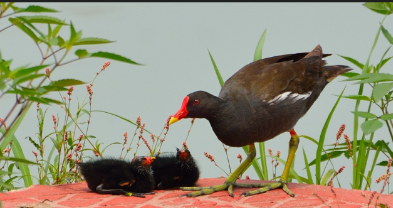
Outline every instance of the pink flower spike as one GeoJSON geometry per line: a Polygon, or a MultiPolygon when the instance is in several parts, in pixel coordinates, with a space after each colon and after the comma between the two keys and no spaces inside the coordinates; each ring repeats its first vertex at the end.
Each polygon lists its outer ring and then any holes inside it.
{"type": "Polygon", "coordinates": [[[74,87],[72,86],[70,86],[67,93],[70,97],[72,93],[74,89],[74,87]]]}
{"type": "Polygon", "coordinates": [[[108,61],[104,63],[101,69],[103,71],[110,65],[110,61],[108,61]]]}
{"type": "Polygon", "coordinates": [[[46,68],[45,73],[46,73],[46,77],[48,77],[49,79],[50,75],[50,69],[48,68],[46,68]]]}

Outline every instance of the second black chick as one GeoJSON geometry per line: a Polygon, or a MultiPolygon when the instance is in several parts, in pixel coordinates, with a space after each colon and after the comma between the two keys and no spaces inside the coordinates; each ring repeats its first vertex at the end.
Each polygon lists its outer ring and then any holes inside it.
{"type": "Polygon", "coordinates": [[[89,187],[93,191],[102,194],[115,194],[117,195],[122,194],[130,196],[145,197],[144,194],[154,194],[153,190],[155,182],[152,173],[151,165],[155,158],[151,157],[137,156],[131,162],[112,158],[106,158],[88,162],[80,163],[76,164],[80,167],[81,172],[89,187]]]}
{"type": "Polygon", "coordinates": [[[190,153],[189,149],[179,150],[177,147],[177,152],[175,156],[173,153],[164,153],[156,156],[156,158],[152,165],[153,174],[156,184],[155,189],[168,189],[186,186],[194,186],[199,177],[200,172],[198,167],[196,163],[190,153]]]}

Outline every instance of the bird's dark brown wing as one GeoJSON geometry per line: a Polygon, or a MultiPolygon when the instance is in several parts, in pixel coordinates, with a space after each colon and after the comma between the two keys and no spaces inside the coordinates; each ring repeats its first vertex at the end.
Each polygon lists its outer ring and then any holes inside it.
{"type": "Polygon", "coordinates": [[[241,99],[239,96],[246,94],[254,98],[266,101],[267,102],[273,99],[277,96],[283,93],[288,92],[300,94],[306,94],[312,91],[314,87],[323,73],[323,66],[325,63],[321,58],[331,54],[322,54],[322,48],[318,45],[314,50],[309,53],[304,53],[290,54],[268,58],[253,62],[247,65],[241,69],[225,82],[223,89],[220,93],[219,97],[225,100],[229,99],[233,100],[241,99]]]}

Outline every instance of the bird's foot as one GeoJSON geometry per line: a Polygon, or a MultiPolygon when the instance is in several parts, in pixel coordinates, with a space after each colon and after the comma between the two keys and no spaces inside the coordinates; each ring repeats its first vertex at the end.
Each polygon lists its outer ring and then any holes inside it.
{"type": "Polygon", "coordinates": [[[258,188],[260,189],[249,191],[244,192],[239,196],[251,196],[257,194],[262,193],[279,188],[282,188],[283,190],[284,191],[292,197],[296,196],[288,189],[287,184],[287,183],[282,181],[278,181],[278,182],[269,183],[253,184],[241,184],[237,183],[233,185],[237,187],[250,188],[258,188]]]}
{"type": "Polygon", "coordinates": [[[186,191],[194,191],[189,193],[181,195],[180,196],[194,197],[202,195],[206,195],[211,194],[215,192],[221,191],[227,189],[228,189],[228,192],[231,197],[234,197],[233,192],[233,184],[226,181],[224,184],[214,186],[204,187],[180,187],[181,190],[186,191]]]}

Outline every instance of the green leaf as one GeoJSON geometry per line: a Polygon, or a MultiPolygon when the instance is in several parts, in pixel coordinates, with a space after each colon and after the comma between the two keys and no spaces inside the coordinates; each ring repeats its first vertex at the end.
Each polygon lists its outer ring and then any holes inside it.
{"type": "Polygon", "coordinates": [[[33,96],[37,96],[42,94],[42,93],[34,89],[21,87],[22,88],[21,90],[19,89],[14,88],[13,90],[10,90],[6,93],[13,94],[17,94],[21,96],[28,96],[26,97],[33,96]]]}
{"type": "MultiPolygon", "coordinates": [[[[334,151],[321,155],[320,160],[322,162],[326,161],[330,159],[336,158],[342,155],[345,151],[334,151]]],[[[309,166],[315,165],[317,161],[316,160],[315,158],[314,160],[309,163],[309,166]]]]}
{"type": "Polygon", "coordinates": [[[268,169],[267,160],[266,155],[267,157],[265,143],[263,142],[259,142],[258,144],[259,148],[259,152],[260,156],[261,156],[259,160],[261,165],[254,159],[252,163],[254,169],[257,173],[258,176],[260,180],[268,180],[268,169]]]}
{"type": "Polygon", "coordinates": [[[13,85],[15,86],[24,82],[32,80],[45,76],[45,74],[33,74],[29,75],[22,77],[14,79],[13,85]]]}
{"type": "Polygon", "coordinates": [[[48,41],[49,45],[53,46],[58,45],[59,45],[59,42],[58,37],[53,37],[55,38],[52,38],[48,41]]]}
{"type": "Polygon", "coordinates": [[[42,97],[28,97],[29,100],[34,102],[38,102],[44,104],[48,104],[52,103],[57,104],[62,104],[62,102],[48,98],[42,97]]]}
{"type": "Polygon", "coordinates": [[[392,12],[387,9],[383,2],[367,2],[362,5],[364,6],[375,12],[380,14],[387,15],[391,14],[392,12]]]}
{"type": "Polygon", "coordinates": [[[223,80],[216,64],[209,50],[208,52],[213,65],[214,69],[216,73],[216,75],[221,87],[224,85],[224,81],[223,80]]]}
{"type": "Polygon", "coordinates": [[[102,51],[90,54],[90,57],[105,58],[114,60],[131,64],[140,65],[142,64],[140,64],[135,62],[130,59],[124,57],[113,53],[105,52],[100,52],[102,51]]]}
{"type": "Polygon", "coordinates": [[[350,62],[355,65],[361,69],[365,68],[364,67],[364,64],[362,64],[356,60],[350,57],[344,56],[337,54],[339,56],[350,62]]]}
{"type": "Polygon", "coordinates": [[[341,74],[341,76],[348,77],[352,77],[360,75],[359,73],[353,72],[347,72],[343,74],[341,74]]]}
{"type": "Polygon", "coordinates": [[[325,185],[323,186],[327,185],[327,183],[329,179],[330,178],[335,174],[335,170],[334,169],[330,169],[325,175],[322,180],[321,183],[321,185],[325,185]]]}
{"type": "Polygon", "coordinates": [[[48,44],[53,46],[56,45],[60,47],[63,47],[65,43],[65,41],[59,36],[57,37],[51,38],[48,43],[48,44]]]}
{"type": "Polygon", "coordinates": [[[65,46],[65,42],[63,38],[60,36],[56,37],[58,38],[58,46],[60,47],[64,47],[65,46]]]}
{"type": "Polygon", "coordinates": [[[43,94],[53,91],[66,91],[69,89],[61,86],[56,86],[46,85],[48,86],[43,86],[39,88],[35,91],[43,94]]]}
{"type": "Polygon", "coordinates": [[[19,16],[16,18],[22,19],[22,18],[30,22],[31,23],[36,23],[53,24],[64,25],[68,25],[67,23],[57,18],[53,17],[40,15],[35,15],[37,16],[19,16]]]}
{"type": "Polygon", "coordinates": [[[16,78],[28,75],[35,72],[39,71],[39,70],[47,67],[50,65],[39,65],[41,66],[36,66],[28,68],[22,69],[16,72],[14,76],[14,78],[16,78]]]}
{"type": "Polygon", "coordinates": [[[10,72],[10,67],[9,67],[12,62],[12,60],[4,61],[6,60],[0,60],[0,72],[3,72],[6,78],[7,76],[7,79],[9,75],[11,71],[10,72]]]}
{"type": "Polygon", "coordinates": [[[307,158],[304,148],[303,149],[303,153],[305,165],[305,168],[307,173],[307,177],[310,182],[312,182],[309,184],[314,184],[312,177],[311,171],[309,166],[308,163],[309,165],[307,158]]]}
{"type": "Polygon", "coordinates": [[[42,41],[46,39],[46,35],[39,30],[27,19],[21,16],[22,17],[16,17],[20,20],[26,25],[33,29],[35,31],[40,34],[41,40],[42,41]]]}
{"type": "MultiPolygon", "coordinates": [[[[108,114],[119,118],[125,121],[134,125],[134,126],[138,126],[137,124],[131,121],[130,120],[116,114],[105,111],[99,110],[93,110],[90,112],[99,112],[108,114]]],[[[147,133],[153,134],[145,128],[144,131],[149,132],[147,133]]]]}
{"type": "Polygon", "coordinates": [[[58,33],[62,27],[64,25],[58,25],[53,29],[52,36],[52,37],[56,37],[58,33]]]}
{"type": "Polygon", "coordinates": [[[70,41],[72,44],[75,40],[76,42],[76,37],[77,35],[74,27],[71,21],[70,26],[70,41]]]}
{"type": "Polygon", "coordinates": [[[317,145],[318,145],[318,141],[317,141],[313,138],[306,135],[299,135],[299,137],[302,137],[309,140],[317,145]]]}
{"type": "Polygon", "coordinates": [[[265,29],[257,45],[254,55],[254,61],[262,59],[262,57],[263,47],[266,35],[267,29],[265,29]]]}
{"type": "Polygon", "coordinates": [[[387,166],[388,162],[389,161],[383,161],[377,164],[375,165],[382,166],[387,166]]]}
{"type": "Polygon", "coordinates": [[[27,27],[23,24],[22,24],[20,20],[15,18],[9,18],[9,20],[11,23],[15,25],[30,37],[37,43],[41,41],[31,29],[27,27]]]}
{"type": "Polygon", "coordinates": [[[79,80],[73,79],[63,79],[61,80],[54,81],[49,84],[49,86],[55,86],[60,87],[71,86],[84,84],[86,83],[79,80]]]}
{"type": "Polygon", "coordinates": [[[393,87],[393,82],[391,83],[381,83],[377,85],[374,86],[372,94],[375,101],[375,102],[379,102],[393,87]]]}
{"type": "Polygon", "coordinates": [[[368,97],[364,95],[349,95],[347,96],[342,96],[343,98],[352,99],[358,100],[371,101],[371,98],[368,97]]]}
{"type": "Polygon", "coordinates": [[[393,44],[393,38],[390,33],[386,30],[384,26],[381,24],[381,28],[382,32],[387,40],[391,43],[389,44],[393,44]]]}
{"type": "Polygon", "coordinates": [[[28,164],[38,165],[37,163],[27,160],[26,159],[24,155],[23,150],[18,140],[14,136],[13,141],[13,142],[11,146],[14,157],[20,159],[20,161],[14,161],[18,163],[19,170],[21,171],[22,177],[23,178],[25,187],[29,187],[29,186],[33,185],[33,182],[31,174],[29,170],[28,164]]]}
{"type": "Polygon", "coordinates": [[[111,41],[106,39],[100,38],[89,37],[87,38],[82,38],[74,42],[73,46],[80,45],[87,45],[98,44],[102,44],[111,43],[115,41],[111,41]]]}
{"type": "Polygon", "coordinates": [[[0,138],[0,143],[1,141],[0,148],[1,151],[5,149],[8,144],[13,140],[14,136],[14,134],[18,128],[21,122],[22,122],[28,111],[31,106],[32,105],[28,105],[22,112],[21,111],[18,118],[17,116],[15,123],[5,131],[4,127],[1,127],[0,130],[2,132],[2,136],[0,138]]]}
{"type": "Polygon", "coordinates": [[[393,113],[389,114],[385,114],[381,116],[380,115],[380,119],[384,120],[388,120],[393,119],[393,113]]]}
{"type": "Polygon", "coordinates": [[[383,123],[377,119],[375,119],[366,121],[362,124],[361,123],[361,128],[365,135],[367,135],[374,132],[383,126],[383,123]]]}
{"type": "Polygon", "coordinates": [[[360,111],[354,112],[356,111],[351,111],[352,113],[360,117],[365,118],[376,118],[377,116],[373,114],[368,112],[360,111]]]}
{"type": "Polygon", "coordinates": [[[359,80],[363,80],[369,78],[370,78],[371,74],[367,74],[369,73],[365,74],[361,74],[353,77],[351,77],[342,81],[350,81],[359,80]]]}
{"type": "Polygon", "coordinates": [[[76,55],[80,58],[81,58],[85,57],[89,55],[87,51],[88,50],[82,49],[77,49],[79,50],[75,51],[75,55],[76,55]]]}
{"type": "Polygon", "coordinates": [[[325,139],[326,137],[326,133],[332,117],[335,110],[345,90],[345,88],[344,88],[341,93],[333,107],[330,112],[326,120],[320,135],[319,141],[316,153],[316,165],[315,170],[316,168],[316,184],[320,184],[321,180],[321,156],[325,139]]]}
{"type": "Polygon", "coordinates": [[[52,35],[52,31],[51,24],[47,24],[48,26],[48,31],[47,40],[49,41],[51,39],[52,35]]]}
{"type": "Polygon", "coordinates": [[[393,2],[383,2],[385,6],[386,7],[391,11],[393,11],[393,2]]]}
{"type": "Polygon", "coordinates": [[[7,161],[11,161],[20,163],[24,163],[28,164],[37,165],[37,163],[24,159],[12,157],[6,157],[4,156],[0,159],[7,161]]]}
{"type": "MultiPolygon", "coordinates": [[[[362,80],[356,83],[357,84],[367,83],[371,83],[387,81],[393,81],[393,76],[392,74],[382,73],[370,73],[372,74],[368,74],[368,78],[362,80]]],[[[359,76],[361,76],[360,74],[359,76]]],[[[350,77],[349,79],[351,79],[350,77]]]]}
{"type": "Polygon", "coordinates": [[[13,7],[14,11],[18,13],[23,12],[30,12],[34,13],[47,12],[58,12],[58,11],[53,9],[39,6],[35,5],[30,5],[26,8],[21,8],[13,7]]]}

